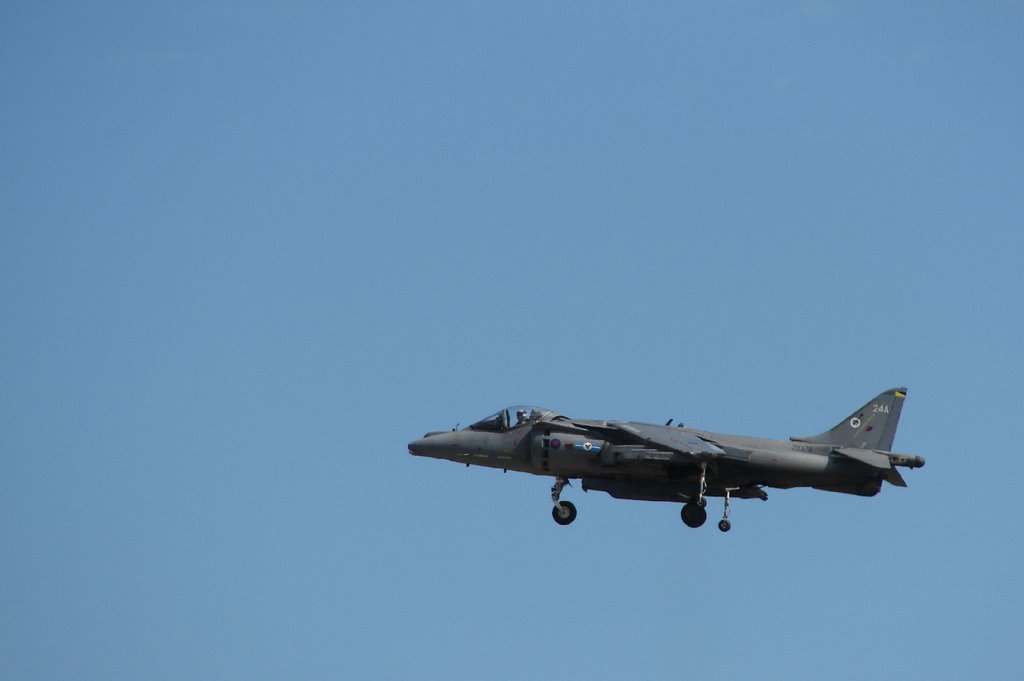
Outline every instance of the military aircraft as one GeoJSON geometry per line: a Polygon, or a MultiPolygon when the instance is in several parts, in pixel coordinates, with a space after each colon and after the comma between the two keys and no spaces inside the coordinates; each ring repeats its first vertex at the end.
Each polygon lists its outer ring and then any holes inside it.
{"type": "Polygon", "coordinates": [[[556,478],[551,493],[555,523],[568,526],[578,515],[574,504],[559,498],[570,479],[581,479],[583,491],[599,490],[619,499],[683,502],[681,520],[692,529],[703,525],[707,518],[706,497],[724,497],[724,512],[718,526],[724,533],[731,529],[729,515],[731,498],[767,500],[766,487],[778,488],[811,487],[820,490],[866,496],[878,495],[884,481],[899,487],[907,486],[897,467],[917,468],[925,465],[923,457],[890,452],[907,390],[903,387],[886,390],[827,431],[817,435],[777,440],[714,433],[672,424],[672,418],[664,425],[618,421],[573,419],[550,410],[528,406],[508,407],[461,430],[431,432],[408,445],[409,454],[556,478]]]}

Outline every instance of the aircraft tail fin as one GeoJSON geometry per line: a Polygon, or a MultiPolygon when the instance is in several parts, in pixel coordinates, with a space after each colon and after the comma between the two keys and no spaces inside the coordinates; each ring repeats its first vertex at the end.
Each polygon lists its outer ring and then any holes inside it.
{"type": "Polygon", "coordinates": [[[797,441],[873,450],[891,451],[907,388],[901,387],[884,391],[872,400],[854,412],[830,430],[815,436],[792,438],[797,441]]]}

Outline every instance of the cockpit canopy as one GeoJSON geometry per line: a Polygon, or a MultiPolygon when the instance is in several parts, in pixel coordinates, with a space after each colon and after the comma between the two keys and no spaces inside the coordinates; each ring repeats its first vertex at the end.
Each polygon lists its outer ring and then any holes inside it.
{"type": "Polygon", "coordinates": [[[505,408],[467,427],[472,430],[499,432],[503,432],[519,426],[558,416],[557,412],[539,407],[527,405],[516,405],[505,408]]]}

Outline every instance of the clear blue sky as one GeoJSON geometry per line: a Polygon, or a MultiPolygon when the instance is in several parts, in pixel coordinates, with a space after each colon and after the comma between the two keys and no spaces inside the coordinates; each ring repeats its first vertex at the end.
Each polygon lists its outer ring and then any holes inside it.
{"type": "Polygon", "coordinates": [[[0,677],[7,679],[733,679],[1016,679],[1024,625],[1021,396],[1024,275],[1024,5],[1010,2],[806,2],[496,3],[6,3],[0,13],[0,677]],[[468,423],[509,403],[534,402],[578,417],[677,420],[711,430],[778,437],[822,431],[885,387],[910,386],[895,448],[928,457],[928,466],[872,500],[797,489],[734,504],[732,533],[684,528],[674,504],[629,502],[568,489],[581,514],[567,529],[550,521],[547,479],[411,458],[404,446],[427,431],[468,423]]]}

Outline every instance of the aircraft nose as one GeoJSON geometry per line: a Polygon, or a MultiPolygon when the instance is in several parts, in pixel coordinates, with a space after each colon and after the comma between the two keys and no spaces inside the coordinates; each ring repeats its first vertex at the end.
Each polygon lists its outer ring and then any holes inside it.
{"type": "Polygon", "coordinates": [[[452,436],[456,434],[445,430],[437,430],[428,433],[419,439],[416,439],[409,443],[409,453],[419,457],[433,457],[437,459],[441,459],[451,456],[453,443],[452,436]]]}
{"type": "Polygon", "coordinates": [[[408,445],[409,453],[414,455],[429,456],[434,456],[440,451],[442,444],[436,436],[442,434],[442,432],[432,432],[428,433],[422,438],[415,440],[408,445]]]}
{"type": "Polygon", "coordinates": [[[409,453],[415,455],[426,455],[429,445],[426,438],[421,438],[409,443],[408,448],[409,453]]]}

